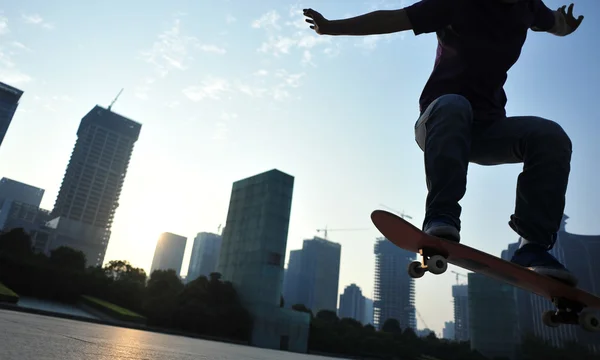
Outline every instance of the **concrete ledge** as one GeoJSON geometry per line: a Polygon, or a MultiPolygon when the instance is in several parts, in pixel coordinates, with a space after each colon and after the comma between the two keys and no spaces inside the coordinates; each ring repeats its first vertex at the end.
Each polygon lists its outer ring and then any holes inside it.
{"type": "Polygon", "coordinates": [[[100,319],[96,319],[80,316],[54,312],[50,311],[28,308],[6,303],[0,303],[0,310],[6,310],[34,314],[52,317],[97,324],[120,327],[151,332],[199,339],[248,346],[248,342],[239,341],[230,339],[202,335],[176,330],[121,321],[115,320],[110,320],[106,318],[100,319]]]}

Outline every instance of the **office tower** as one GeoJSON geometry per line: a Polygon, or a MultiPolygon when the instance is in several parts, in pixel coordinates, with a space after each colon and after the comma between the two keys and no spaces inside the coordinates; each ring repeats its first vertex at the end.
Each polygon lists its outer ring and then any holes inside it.
{"type": "Polygon", "coordinates": [[[0,202],[8,200],[20,202],[38,207],[40,206],[44,193],[44,189],[39,188],[20,182],[4,177],[0,181],[0,202]]]}
{"type": "Polygon", "coordinates": [[[453,321],[449,321],[444,323],[443,334],[443,338],[445,339],[454,341],[455,339],[455,326],[453,321]]]}
{"type": "Polygon", "coordinates": [[[360,287],[353,283],[344,289],[344,293],[340,294],[339,300],[338,317],[340,318],[352,318],[364,324],[366,324],[365,320],[367,312],[366,307],[367,300],[364,296],[360,287]]]}
{"type": "Polygon", "coordinates": [[[458,341],[467,341],[470,339],[469,328],[469,310],[468,285],[452,285],[452,294],[454,302],[454,312],[455,334],[455,339],[458,341]]]}
{"type": "Polygon", "coordinates": [[[185,250],[187,238],[182,236],[167,232],[161,234],[157,243],[155,250],[150,272],[150,276],[155,270],[167,270],[171,269],[175,271],[178,276],[180,276],[181,268],[185,250]]]}
{"type": "Polygon", "coordinates": [[[344,293],[340,295],[339,308],[338,314],[339,318],[351,318],[363,323],[365,315],[365,298],[362,293],[361,289],[355,284],[351,284],[344,289],[344,293]]]}
{"type": "Polygon", "coordinates": [[[469,314],[468,318],[469,336],[471,349],[479,352],[490,359],[503,358],[514,360],[517,355],[517,347],[520,341],[517,329],[518,317],[514,287],[498,280],[491,278],[479,273],[468,273],[468,308],[469,314]]]}
{"type": "Polygon", "coordinates": [[[414,302],[415,292],[415,288],[414,279],[409,276],[407,272],[407,268],[409,263],[415,260],[416,254],[412,252],[399,248],[385,238],[378,238],[374,246],[375,262],[374,307],[374,321],[377,329],[381,329],[387,319],[394,319],[398,320],[402,329],[410,328],[416,331],[416,311],[414,302]]]}
{"type": "Polygon", "coordinates": [[[217,271],[222,274],[222,279],[231,282],[243,302],[254,318],[251,344],[260,347],[306,352],[309,320],[308,314],[303,313],[280,307],[288,231],[292,201],[294,177],[275,169],[233,183],[226,223],[223,236],[217,271]]]}
{"type": "Polygon", "coordinates": [[[0,81],[0,146],[1,146],[12,120],[17,108],[19,104],[19,101],[23,93],[23,91],[8,85],[0,81]]]}
{"type": "Polygon", "coordinates": [[[301,271],[299,285],[299,302],[303,304],[312,311],[315,315],[322,310],[328,310],[336,312],[338,296],[340,264],[341,254],[341,245],[318,237],[314,237],[303,241],[302,253],[300,257],[301,265],[301,271]]]}
{"type": "Polygon", "coordinates": [[[102,107],[96,106],[81,119],[77,134],[77,139],[68,164],[52,213],[53,221],[49,224],[53,230],[52,248],[66,245],[85,252],[89,265],[102,265],[110,236],[111,228],[133,150],[141,129],[141,124],[102,107]]]}
{"type": "Polygon", "coordinates": [[[365,310],[362,322],[364,326],[365,325],[374,325],[374,303],[372,299],[366,298],[365,299],[365,305],[364,310],[365,310]]]}
{"type": "Polygon", "coordinates": [[[290,308],[294,305],[301,304],[302,299],[301,294],[300,284],[302,272],[301,261],[302,249],[290,251],[287,269],[285,273],[283,285],[283,294],[285,305],[285,307],[290,308]]]}
{"type": "Polygon", "coordinates": [[[222,239],[221,235],[206,232],[202,232],[197,234],[196,238],[194,240],[186,281],[190,282],[201,276],[209,277],[210,273],[216,272],[221,246],[222,239]]]}

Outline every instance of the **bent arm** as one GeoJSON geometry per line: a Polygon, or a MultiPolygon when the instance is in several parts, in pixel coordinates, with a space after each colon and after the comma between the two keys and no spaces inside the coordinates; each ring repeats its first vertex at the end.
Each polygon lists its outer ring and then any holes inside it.
{"type": "Polygon", "coordinates": [[[447,26],[451,23],[453,17],[458,3],[463,0],[421,0],[411,5],[399,10],[379,10],[349,19],[329,21],[324,33],[331,35],[371,35],[392,33],[401,31],[412,30],[417,35],[424,33],[434,32],[447,26]]]}
{"type": "Polygon", "coordinates": [[[329,21],[324,31],[327,35],[371,35],[384,34],[398,32],[412,29],[412,25],[404,9],[398,10],[379,10],[355,17],[346,19],[329,21]]]}

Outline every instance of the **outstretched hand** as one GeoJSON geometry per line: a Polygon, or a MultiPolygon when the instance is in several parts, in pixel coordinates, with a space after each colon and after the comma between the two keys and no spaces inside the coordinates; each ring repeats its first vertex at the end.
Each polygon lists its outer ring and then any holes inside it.
{"type": "Polygon", "coordinates": [[[309,27],[314,30],[316,33],[321,35],[325,34],[323,27],[327,24],[328,20],[322,16],[319,12],[309,8],[310,9],[303,9],[303,14],[309,19],[305,19],[306,23],[313,24],[309,27]]]}
{"type": "Polygon", "coordinates": [[[583,20],[585,16],[581,15],[576,19],[573,15],[573,9],[574,5],[575,4],[571,3],[568,8],[567,12],[565,12],[566,5],[560,7],[557,11],[561,13],[564,17],[567,24],[571,30],[571,32],[574,32],[579,26],[583,20]]]}

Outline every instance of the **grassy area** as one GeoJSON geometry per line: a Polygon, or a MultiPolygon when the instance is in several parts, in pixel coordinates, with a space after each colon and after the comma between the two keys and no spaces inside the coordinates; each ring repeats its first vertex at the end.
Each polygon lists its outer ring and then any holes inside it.
{"type": "Polygon", "coordinates": [[[17,303],[19,299],[19,296],[10,289],[5,286],[1,283],[0,284],[0,302],[2,302],[17,303]]]}
{"type": "Polygon", "coordinates": [[[83,294],[82,298],[85,303],[90,306],[110,316],[116,317],[118,319],[126,321],[145,322],[146,318],[143,316],[134,312],[119,306],[97,298],[83,294]]]}

